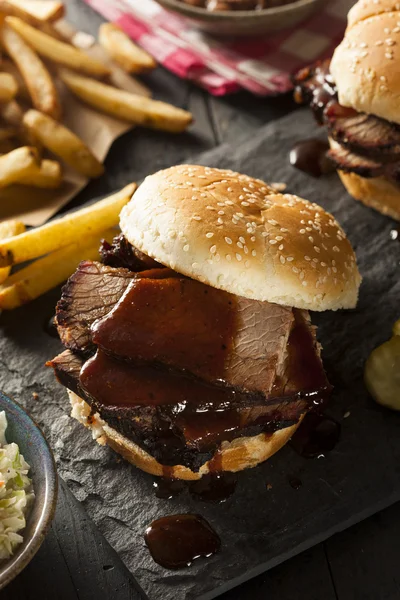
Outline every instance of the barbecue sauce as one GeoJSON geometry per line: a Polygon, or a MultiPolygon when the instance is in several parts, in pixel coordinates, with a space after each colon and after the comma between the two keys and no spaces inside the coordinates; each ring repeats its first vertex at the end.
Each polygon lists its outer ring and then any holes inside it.
{"type": "Polygon", "coordinates": [[[334,171],[335,167],[333,163],[327,155],[329,149],[329,145],[327,141],[314,138],[309,138],[311,139],[301,141],[295,144],[290,152],[289,156],[290,164],[294,167],[313,177],[317,178],[324,174],[326,174],[334,171]]]}
{"type": "MultiPolygon", "coordinates": [[[[193,370],[200,365],[202,373],[211,376],[223,372],[223,365],[235,335],[235,306],[231,295],[179,277],[156,281],[157,285],[145,279],[132,283],[140,285],[140,293],[137,297],[128,290],[107,319],[100,320],[94,330],[113,357],[100,347],[95,356],[88,360],[81,369],[79,384],[86,398],[102,415],[102,410],[112,413],[117,430],[119,421],[127,419],[135,422],[135,407],[149,407],[150,420],[154,414],[158,429],[153,431],[152,451],[159,462],[164,465],[163,478],[173,478],[173,469],[167,465],[182,464],[192,467],[192,453],[203,453],[204,462],[213,455],[209,470],[216,474],[223,471],[218,448],[221,441],[229,441],[241,435],[255,435],[262,432],[271,432],[294,423],[311,404],[319,405],[330,390],[320,359],[316,353],[314,340],[302,312],[294,309],[295,322],[288,341],[288,357],[284,377],[276,381],[267,404],[262,390],[250,392],[231,387],[220,380],[213,384],[191,374],[181,366],[185,362],[193,370]],[[124,360],[114,356],[114,351],[126,356],[125,344],[136,351],[151,352],[140,360],[124,360]],[[168,295],[167,307],[162,306],[164,294],[153,296],[154,290],[163,290],[164,284],[177,293],[168,295]],[[154,359],[154,355],[165,358],[172,356],[179,366],[162,364],[154,359]],[[188,304],[184,309],[179,299],[183,297],[188,304]],[[284,404],[288,404],[283,416],[279,411],[284,404]],[[155,308],[161,319],[154,320],[155,308]],[[168,327],[172,329],[175,335],[170,335],[168,327]],[[200,303],[198,293],[202,294],[200,303]]],[[[222,479],[215,477],[213,482],[222,486],[222,479]]]]}
{"type": "MultiPolygon", "coordinates": [[[[153,481],[153,489],[155,490],[155,494],[157,498],[164,499],[168,500],[181,494],[185,490],[186,486],[184,481],[167,477],[165,474],[162,478],[158,478],[157,481],[153,481]]],[[[166,467],[166,472],[168,472],[168,467],[166,467]]]]}
{"type": "Polygon", "coordinates": [[[297,453],[306,458],[311,458],[324,457],[326,453],[333,450],[340,438],[341,426],[335,420],[325,415],[314,412],[311,412],[306,414],[301,424],[292,437],[290,443],[297,453]]]}
{"type": "Polygon", "coordinates": [[[209,557],[219,551],[221,544],[220,538],[204,518],[199,515],[184,514],[163,517],[154,521],[147,529],[145,533],[145,542],[155,562],[168,569],[180,569],[190,566],[193,561],[201,557],[209,557]]]}
{"type": "Polygon", "coordinates": [[[237,478],[235,474],[227,472],[214,472],[203,476],[202,478],[189,484],[189,492],[194,499],[209,503],[217,504],[225,502],[235,491],[237,483],[237,478]]]}
{"type": "Polygon", "coordinates": [[[235,297],[230,294],[205,285],[190,279],[176,277],[156,280],[140,278],[132,283],[122,299],[106,317],[97,321],[92,328],[92,341],[108,353],[135,361],[139,359],[146,362],[157,363],[186,371],[207,381],[214,381],[223,378],[226,360],[230,353],[236,328],[235,317],[235,297]]]}
{"type": "Polygon", "coordinates": [[[56,316],[54,314],[51,318],[47,319],[46,320],[43,326],[44,331],[50,336],[55,338],[59,338],[59,333],[58,335],[57,327],[55,321],[56,316]]]}

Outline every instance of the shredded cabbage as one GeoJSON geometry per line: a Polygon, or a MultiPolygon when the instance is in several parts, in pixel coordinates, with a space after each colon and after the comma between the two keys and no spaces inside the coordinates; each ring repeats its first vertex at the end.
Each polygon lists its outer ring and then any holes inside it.
{"type": "Polygon", "coordinates": [[[7,443],[5,434],[7,426],[7,420],[4,410],[0,414],[0,560],[7,559],[11,557],[15,550],[24,541],[20,532],[26,527],[26,513],[34,497],[31,480],[28,476],[30,467],[21,454],[16,443],[7,443]]]}

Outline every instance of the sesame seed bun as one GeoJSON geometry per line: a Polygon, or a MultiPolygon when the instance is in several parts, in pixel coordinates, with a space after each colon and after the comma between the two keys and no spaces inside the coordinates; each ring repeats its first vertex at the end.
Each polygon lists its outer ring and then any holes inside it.
{"type": "MultiPolygon", "coordinates": [[[[105,423],[97,414],[90,417],[91,410],[89,405],[72,391],[68,390],[70,400],[72,408],[71,416],[91,431],[94,438],[100,445],[107,445],[131,463],[147,473],[158,476],[163,476],[163,467],[157,460],[136,444],[105,423]]],[[[301,417],[297,424],[277,431],[271,434],[262,433],[256,436],[236,438],[231,442],[223,442],[219,451],[218,463],[221,471],[235,472],[254,467],[274,454],[286,444],[299,426],[302,419],[301,417]]],[[[182,465],[176,465],[168,468],[168,476],[175,479],[190,480],[197,480],[210,472],[210,460],[201,466],[198,473],[182,465]]]]}
{"type": "MultiPolygon", "coordinates": [[[[351,196],[355,199],[383,214],[397,220],[400,220],[400,187],[384,177],[365,178],[355,173],[338,170],[338,174],[345,187],[351,196]]],[[[337,142],[329,138],[329,143],[332,148],[339,145],[337,142]]]]}
{"type": "Polygon", "coordinates": [[[400,95],[400,79],[399,75],[400,57],[400,3],[379,2],[379,3],[369,2],[367,8],[364,2],[358,2],[349,13],[349,25],[346,31],[344,39],[335,51],[330,66],[330,70],[337,86],[340,105],[353,108],[359,112],[375,115],[395,123],[400,123],[400,112],[398,99],[400,95]],[[385,12],[385,8],[397,6],[397,10],[393,12],[385,12]],[[381,14],[368,15],[374,12],[378,12],[382,9],[381,14]]]}
{"type": "Polygon", "coordinates": [[[356,305],[361,278],[358,271],[354,252],[343,231],[333,217],[319,206],[292,195],[278,193],[264,182],[235,172],[198,166],[180,165],[157,173],[147,178],[121,212],[120,226],[123,233],[130,243],[159,262],[193,279],[240,296],[319,312],[328,309],[352,308],[356,305]]]}

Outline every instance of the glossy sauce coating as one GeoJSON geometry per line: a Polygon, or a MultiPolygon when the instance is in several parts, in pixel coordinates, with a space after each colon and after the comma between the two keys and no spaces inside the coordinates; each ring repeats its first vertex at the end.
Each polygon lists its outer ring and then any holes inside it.
{"type": "Polygon", "coordinates": [[[153,522],[147,529],[145,533],[145,542],[155,562],[168,569],[179,569],[190,566],[193,561],[201,557],[210,557],[220,549],[221,542],[218,536],[205,519],[198,515],[184,514],[161,517],[153,522]]]}

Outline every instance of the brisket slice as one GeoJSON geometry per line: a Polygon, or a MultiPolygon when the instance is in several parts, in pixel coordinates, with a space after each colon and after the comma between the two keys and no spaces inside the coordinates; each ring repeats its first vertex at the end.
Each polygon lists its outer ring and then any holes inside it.
{"type": "Polygon", "coordinates": [[[117,268],[125,268],[135,272],[164,267],[164,265],[162,265],[132,246],[124,236],[121,234],[114,238],[111,244],[104,239],[101,241],[100,252],[103,264],[109,266],[117,268]]]}
{"type": "Polygon", "coordinates": [[[347,172],[353,172],[365,178],[371,178],[383,176],[397,184],[400,183],[400,162],[392,163],[381,163],[374,159],[356,153],[338,144],[329,150],[328,155],[335,165],[337,169],[347,172]]]}
{"type": "Polygon", "coordinates": [[[337,116],[337,112],[332,105],[325,112],[325,122],[328,128],[330,137],[349,149],[362,154],[376,158],[380,162],[392,162],[400,160],[400,126],[375,116],[362,113],[357,113],[353,116],[345,117],[337,116]]]}
{"type": "Polygon", "coordinates": [[[167,269],[157,269],[150,271],[145,271],[138,274],[123,268],[115,268],[93,261],[82,261],[77,269],[64,286],[62,290],[62,295],[56,307],[56,324],[60,338],[65,347],[87,355],[96,351],[91,341],[90,326],[95,320],[105,316],[119,300],[133,279],[150,275],[154,277],[172,273],[167,269]]]}
{"type": "Polygon", "coordinates": [[[186,372],[212,383],[225,383],[236,388],[256,391],[268,394],[275,380],[277,367],[282,364],[294,318],[292,309],[274,304],[239,297],[190,279],[167,278],[162,280],[148,279],[138,279],[130,283],[124,295],[112,310],[104,318],[97,321],[92,326],[93,342],[109,354],[136,362],[154,363],[186,372]]]}
{"type": "MultiPolygon", "coordinates": [[[[256,435],[261,432],[270,432],[295,424],[302,414],[309,409],[312,402],[312,396],[294,394],[290,396],[270,398],[265,405],[232,408],[229,404],[220,403],[219,410],[215,411],[216,405],[201,399],[201,386],[208,394],[210,390],[203,382],[188,381],[187,388],[189,394],[191,386],[199,403],[175,403],[169,398],[167,403],[147,404],[149,398],[136,398],[137,404],[108,404],[106,395],[102,391],[106,389],[105,381],[108,376],[113,376],[113,402],[126,396],[128,390],[132,391],[134,396],[138,378],[157,380],[157,370],[153,368],[153,373],[148,372],[143,374],[143,368],[137,371],[119,361],[100,355],[102,378],[97,384],[99,391],[97,400],[84,390],[80,381],[80,374],[84,361],[78,356],[67,350],[48,363],[53,368],[60,383],[87,401],[94,412],[98,412],[109,425],[145,449],[161,463],[167,465],[182,464],[196,470],[212,457],[221,441],[239,437],[256,435]],[[123,375],[119,385],[119,375],[123,375]],[[101,395],[103,401],[98,401],[101,395]]],[[[162,378],[163,386],[170,388],[177,384],[173,381],[175,374],[171,374],[172,382],[164,372],[162,378]]],[[[91,359],[85,364],[90,366],[97,359],[91,359]]],[[[163,393],[159,387],[159,394],[163,393]]]]}

